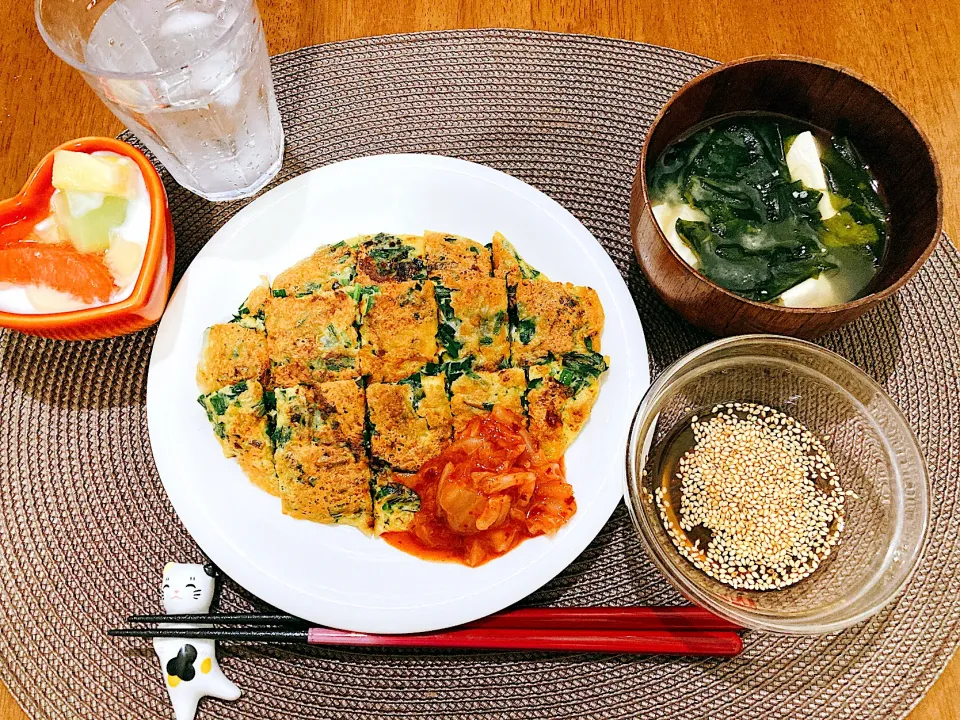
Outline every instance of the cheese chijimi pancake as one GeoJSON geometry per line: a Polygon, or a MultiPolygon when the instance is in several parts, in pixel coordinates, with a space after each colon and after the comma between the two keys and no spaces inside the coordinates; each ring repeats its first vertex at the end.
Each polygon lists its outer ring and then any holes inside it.
{"type": "Polygon", "coordinates": [[[425,249],[428,277],[439,285],[449,288],[458,287],[462,282],[490,276],[492,270],[490,250],[477,242],[456,235],[427,231],[424,235],[425,249]]]}
{"type": "Polygon", "coordinates": [[[361,328],[360,371],[373,382],[396,382],[420,371],[426,364],[436,362],[438,354],[437,339],[437,306],[432,282],[387,283],[377,286],[377,291],[365,297],[361,328]]]}
{"type": "Polygon", "coordinates": [[[275,389],[276,417],[276,429],[274,435],[278,448],[291,441],[302,441],[317,445],[347,447],[358,457],[364,455],[365,398],[363,389],[353,380],[327,382],[314,387],[302,386],[275,389]]]}
{"type": "Polygon", "coordinates": [[[373,508],[374,524],[374,533],[379,536],[385,532],[398,532],[408,529],[416,513],[421,509],[421,499],[417,492],[404,483],[404,478],[410,475],[394,472],[386,469],[375,473],[370,484],[370,491],[373,508]]]}
{"type": "Polygon", "coordinates": [[[504,281],[496,278],[479,277],[471,280],[463,280],[454,288],[446,288],[438,285],[435,290],[440,311],[441,323],[438,329],[438,339],[442,347],[444,360],[453,360],[469,357],[473,359],[471,367],[475,370],[493,370],[508,365],[510,354],[507,290],[504,281]]]}
{"type": "Polygon", "coordinates": [[[370,474],[363,444],[365,416],[364,392],[354,380],[323,383],[315,387],[298,386],[276,389],[276,464],[283,511],[289,515],[322,523],[352,524],[368,532],[372,529],[372,510],[369,491],[370,474]]]}
{"type": "Polygon", "coordinates": [[[283,296],[301,296],[323,291],[335,290],[352,285],[356,272],[356,250],[351,241],[342,241],[335,244],[318,248],[311,256],[300,261],[280,274],[273,280],[273,293],[283,293],[283,296]]]}
{"type": "Polygon", "coordinates": [[[525,372],[520,368],[511,368],[494,372],[477,372],[460,376],[451,383],[451,408],[455,433],[461,432],[473,417],[488,414],[496,404],[505,407],[520,416],[524,415],[523,399],[526,388],[525,372]]]}
{"type": "Polygon", "coordinates": [[[373,529],[373,517],[370,490],[371,473],[365,458],[357,458],[347,447],[314,444],[300,440],[292,440],[276,451],[276,462],[282,511],[287,515],[320,523],[352,525],[369,534],[373,529]]]}
{"type": "Polygon", "coordinates": [[[274,451],[268,428],[267,411],[263,388],[259,382],[252,380],[240,382],[200,396],[199,401],[205,410],[226,457],[235,457],[248,478],[257,486],[273,495],[278,495],[278,481],[274,466],[274,451]]]}
{"type": "Polygon", "coordinates": [[[608,362],[599,352],[604,316],[597,294],[589,288],[551,281],[525,261],[499,232],[487,247],[461,236],[430,231],[423,236],[380,234],[360,236],[322,247],[278,275],[271,286],[266,277],[252,290],[230,322],[207,329],[197,375],[201,402],[226,456],[235,458],[254,484],[279,497],[284,514],[324,524],[347,524],[377,535],[410,529],[422,498],[403,481],[444,450],[471,420],[501,406],[522,416],[548,458],[559,459],[587,421],[608,362]]]}
{"type": "Polygon", "coordinates": [[[205,331],[196,380],[201,392],[208,393],[235,384],[242,380],[263,380],[269,365],[266,336],[262,331],[242,326],[238,323],[226,323],[212,326],[205,331]]]}
{"type": "MultiPolygon", "coordinates": [[[[516,281],[515,292],[516,325],[513,329],[511,349],[513,364],[522,366],[539,363],[550,356],[557,357],[569,352],[599,352],[604,319],[603,308],[594,289],[564,283],[522,280],[516,281]]],[[[510,276],[508,283],[516,277],[510,276]]]]}
{"type": "Polygon", "coordinates": [[[376,461],[399,470],[414,472],[425,462],[440,453],[452,439],[452,419],[445,386],[445,379],[442,374],[438,376],[417,376],[406,382],[393,384],[377,383],[369,385],[366,390],[368,414],[371,431],[370,445],[372,458],[376,461]]]}
{"type": "Polygon", "coordinates": [[[543,454],[551,461],[561,457],[579,433],[589,416],[600,390],[600,377],[608,368],[608,360],[598,353],[569,353],[560,360],[540,365],[531,366],[527,369],[528,381],[526,398],[530,432],[540,441],[543,454]]]}
{"type": "Polygon", "coordinates": [[[271,288],[265,277],[262,277],[262,282],[248,296],[240,307],[231,322],[246,328],[254,329],[265,332],[265,312],[266,304],[271,296],[271,288]]]}
{"type": "Polygon", "coordinates": [[[380,234],[359,239],[357,247],[357,269],[355,283],[362,285],[375,285],[392,282],[421,281],[427,279],[424,246],[424,239],[420,236],[380,234]]]}
{"type": "Polygon", "coordinates": [[[266,310],[267,344],[270,357],[271,379],[274,387],[285,387],[300,384],[318,384],[324,382],[359,377],[359,366],[357,360],[359,341],[355,325],[357,318],[357,302],[341,289],[298,297],[274,297],[269,300],[266,310]]]}
{"type": "Polygon", "coordinates": [[[510,242],[501,234],[501,233],[497,232],[492,237],[491,248],[493,271],[494,276],[505,280],[509,274],[515,273],[518,279],[549,281],[546,276],[523,260],[510,242]]]}

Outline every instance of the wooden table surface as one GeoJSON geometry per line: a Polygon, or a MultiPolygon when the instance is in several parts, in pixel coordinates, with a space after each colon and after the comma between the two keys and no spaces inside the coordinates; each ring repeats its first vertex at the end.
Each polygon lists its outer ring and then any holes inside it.
{"type": "MultiPolygon", "coordinates": [[[[945,227],[955,238],[960,237],[960,47],[960,4],[954,0],[885,3],[848,0],[674,0],[670,4],[644,0],[346,0],[259,0],[271,54],[313,44],[387,33],[478,27],[509,27],[592,34],[643,41],[681,49],[724,61],[751,55],[779,52],[819,57],[851,68],[886,90],[912,114],[931,140],[940,164],[945,192],[945,227]]],[[[14,193],[43,153],[61,142],[84,135],[115,135],[121,128],[77,75],[48,51],[34,26],[31,2],[6,3],[7,18],[0,26],[0,198],[14,193]]],[[[909,720],[951,720],[960,717],[960,659],[954,660],[909,720]]],[[[21,720],[26,717],[0,685],[0,720],[21,720]]]]}

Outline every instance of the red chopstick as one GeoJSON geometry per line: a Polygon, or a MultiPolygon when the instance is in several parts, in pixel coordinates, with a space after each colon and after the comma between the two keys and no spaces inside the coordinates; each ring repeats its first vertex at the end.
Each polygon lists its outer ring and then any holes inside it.
{"type": "Polygon", "coordinates": [[[410,647],[503,650],[552,651],[728,656],[736,655],[743,649],[737,626],[700,608],[686,607],[583,608],[535,608],[506,611],[447,631],[404,635],[368,634],[318,627],[306,627],[303,620],[284,614],[243,614],[132,616],[130,622],[219,624],[233,627],[165,628],[127,628],[109,631],[108,635],[130,637],[188,637],[239,642],[269,642],[340,646],[410,647]]]}
{"type": "Polygon", "coordinates": [[[380,635],[344,632],[320,627],[307,630],[307,643],[314,645],[344,645],[359,646],[475,649],[500,650],[549,651],[685,655],[702,656],[734,656],[742,651],[742,640],[738,634],[728,631],[686,632],[622,631],[497,629],[465,628],[430,634],[404,635],[380,635]]]}
{"type": "Polygon", "coordinates": [[[109,630],[108,635],[119,637],[190,638],[242,642],[266,642],[331,646],[371,646],[387,648],[429,648],[620,653],[710,656],[734,656],[742,650],[742,641],[737,633],[730,631],[648,631],[642,630],[622,631],[495,629],[465,628],[436,633],[404,635],[383,635],[358,633],[315,627],[300,629],[231,628],[128,628],[109,630]]]}
{"type": "Polygon", "coordinates": [[[567,630],[671,630],[704,631],[713,630],[736,631],[742,628],[704,609],[693,606],[667,607],[648,607],[529,608],[511,610],[492,615],[467,624],[462,627],[494,629],[516,628],[521,629],[538,629],[557,628],[567,630]]]}

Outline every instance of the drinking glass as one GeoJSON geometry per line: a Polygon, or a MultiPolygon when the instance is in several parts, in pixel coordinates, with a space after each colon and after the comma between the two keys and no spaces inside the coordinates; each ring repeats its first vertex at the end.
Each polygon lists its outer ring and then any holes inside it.
{"type": "Polygon", "coordinates": [[[104,103],[156,156],[182,186],[207,199],[221,202],[249,196],[263,188],[276,174],[282,163],[284,138],[273,87],[262,23],[254,0],[35,0],[36,21],[46,43],[60,58],[78,70],[104,103]]]}

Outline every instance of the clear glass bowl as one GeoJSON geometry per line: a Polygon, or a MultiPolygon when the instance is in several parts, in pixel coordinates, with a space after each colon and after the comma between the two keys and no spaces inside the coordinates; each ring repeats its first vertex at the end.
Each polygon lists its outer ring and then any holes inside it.
{"type": "Polygon", "coordinates": [[[870,617],[897,595],[913,572],[923,548],[929,523],[930,489],[926,468],[915,437],[898,408],[875,381],[838,355],[808,342],[772,335],[749,335],[719,340],[695,350],[669,367],[651,386],[635,414],[627,450],[627,505],[642,542],[656,565],[677,588],[692,601],[741,626],[788,634],[823,634],[838,631],[870,617]],[[796,418],[822,439],[836,464],[843,489],[856,494],[845,499],[846,523],[839,544],[812,575],[793,586],[778,591],[754,591],[729,588],[696,568],[676,550],[661,522],[653,497],[657,481],[653,467],[662,444],[693,412],[708,413],[714,405],[728,402],[751,402],[772,406],[796,418]]]}

